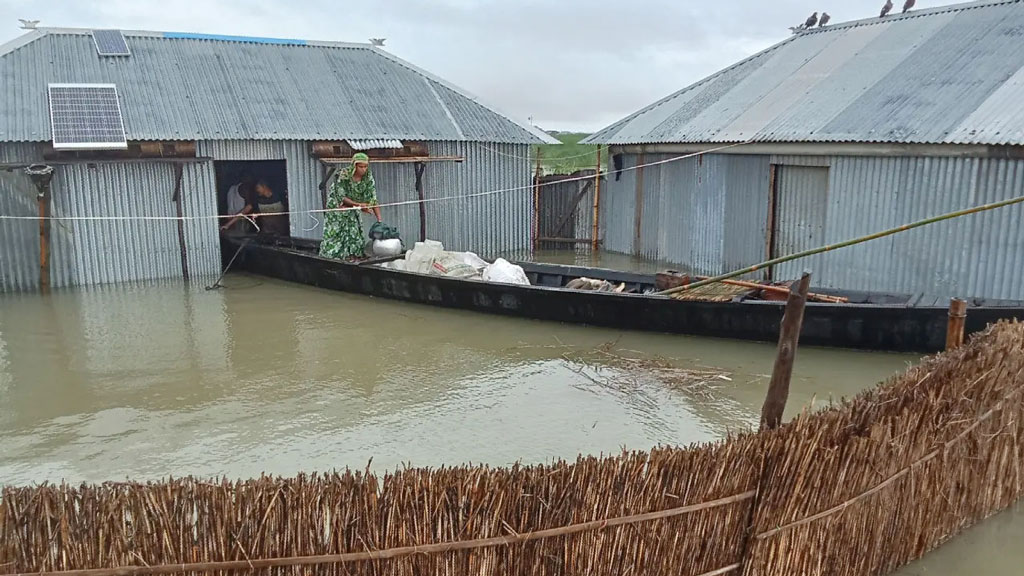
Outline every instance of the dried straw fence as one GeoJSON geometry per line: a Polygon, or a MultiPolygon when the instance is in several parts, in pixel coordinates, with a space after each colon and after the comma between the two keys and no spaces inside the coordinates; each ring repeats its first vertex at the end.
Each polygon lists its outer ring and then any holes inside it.
{"type": "Polygon", "coordinates": [[[737,436],[715,444],[530,467],[410,469],[379,477],[359,472],[213,483],[190,479],[148,484],[5,488],[0,509],[0,574],[128,567],[86,572],[91,575],[254,572],[262,574],[533,575],[884,574],[918,557],[966,527],[1012,504],[1022,493],[1024,402],[1024,324],[1002,323],[977,336],[963,348],[927,360],[881,386],[827,410],[803,416],[775,431],[737,436]]]}

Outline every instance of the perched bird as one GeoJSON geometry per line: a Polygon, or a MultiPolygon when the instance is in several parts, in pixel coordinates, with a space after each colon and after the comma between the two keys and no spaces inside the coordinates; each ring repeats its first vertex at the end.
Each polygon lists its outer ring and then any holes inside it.
{"type": "Polygon", "coordinates": [[[817,24],[818,20],[817,12],[815,12],[809,17],[808,17],[804,24],[806,28],[812,28],[817,24]]]}
{"type": "Polygon", "coordinates": [[[880,18],[884,18],[893,8],[893,4],[891,0],[887,0],[881,11],[880,18]]]}
{"type": "Polygon", "coordinates": [[[20,23],[22,24],[21,29],[35,29],[40,21],[38,20],[31,20],[19,19],[20,23]]]}
{"type": "Polygon", "coordinates": [[[802,23],[801,25],[789,28],[792,34],[797,34],[805,30],[805,27],[802,23]]]}
{"type": "Polygon", "coordinates": [[[377,46],[380,47],[384,46],[385,40],[387,39],[383,38],[370,38],[370,41],[373,46],[377,46]]]}
{"type": "Polygon", "coordinates": [[[830,19],[830,15],[826,12],[824,13],[823,13],[818,24],[819,27],[823,27],[826,26],[830,19]]]}
{"type": "Polygon", "coordinates": [[[914,7],[916,0],[906,0],[904,5],[902,11],[904,14],[914,7]]]}

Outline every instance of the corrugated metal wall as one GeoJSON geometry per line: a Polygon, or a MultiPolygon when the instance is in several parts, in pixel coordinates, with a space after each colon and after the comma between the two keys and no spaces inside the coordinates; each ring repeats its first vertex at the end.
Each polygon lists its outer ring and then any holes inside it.
{"type": "MultiPolygon", "coordinates": [[[[28,290],[38,287],[40,274],[39,263],[39,227],[37,221],[25,220],[2,220],[0,224],[0,291],[28,290]]],[[[15,216],[38,216],[37,192],[34,186],[21,169],[9,171],[0,170],[0,214],[15,216]]],[[[0,149],[0,162],[31,162],[38,158],[36,144],[1,144],[0,149]]]]}
{"type": "MultiPolygon", "coordinates": [[[[1024,283],[1020,282],[1024,268],[1024,208],[1018,205],[931,225],[826,254],[817,265],[816,284],[837,287],[931,294],[944,297],[955,296],[1024,299],[1024,283]]],[[[1024,160],[949,158],[834,158],[830,175],[828,215],[825,238],[830,244],[947,212],[1024,195],[1024,160]]]]}
{"type": "MultiPolygon", "coordinates": [[[[643,245],[642,256],[672,262],[698,273],[721,273],[765,260],[770,163],[779,163],[780,223],[785,226],[784,211],[796,216],[795,228],[813,221],[821,233],[788,248],[777,245],[779,256],[814,245],[832,244],[943,213],[1024,195],[1024,160],[958,158],[814,157],[711,155],[645,168],[645,202],[656,195],[648,190],[653,174],[658,174],[660,200],[657,218],[645,206],[642,238],[657,233],[657,243],[643,245]],[[790,211],[788,200],[796,200],[790,211]]],[[[775,268],[775,278],[796,278],[805,267],[811,269],[815,286],[846,289],[968,297],[1024,299],[1024,283],[1020,282],[1024,265],[1024,206],[1015,206],[935,224],[775,268]]],[[[634,252],[636,198],[635,171],[623,172],[618,182],[612,173],[602,194],[602,223],[607,251],[634,252]]],[[[636,166],[636,155],[625,155],[622,167],[636,166]]],[[[646,163],[667,157],[648,154],[646,163]]]]}
{"type": "MultiPolygon", "coordinates": [[[[52,256],[51,281],[54,286],[72,286],[179,277],[182,273],[176,221],[128,220],[106,221],[55,221],[52,227],[52,256]]],[[[52,209],[55,216],[85,217],[96,216],[176,216],[175,204],[171,201],[175,180],[175,167],[170,164],[148,163],[123,163],[125,164],[67,165],[58,167],[54,176],[52,209]]],[[[211,220],[198,220],[185,223],[186,246],[191,276],[196,277],[215,275],[220,269],[219,242],[216,223],[211,220]]],[[[216,213],[216,199],[212,164],[193,164],[184,167],[182,186],[183,210],[186,216],[216,213]]]]}
{"type": "MultiPolygon", "coordinates": [[[[637,193],[636,188],[638,156],[626,154],[623,158],[623,169],[617,181],[614,172],[610,174],[601,197],[601,226],[605,249],[616,252],[633,253],[645,258],[676,263],[696,273],[707,274],[720,273],[729,264],[763,255],[768,191],[768,158],[756,156],[709,155],[673,161],[643,168],[642,181],[640,243],[636,242],[637,193]]],[[[642,163],[648,164],[672,159],[674,155],[646,154],[642,163]]]]}
{"type": "MultiPolygon", "coordinates": [[[[429,162],[423,177],[424,196],[428,199],[447,198],[425,204],[428,237],[442,242],[451,249],[476,251],[481,254],[495,254],[507,251],[522,250],[529,248],[532,213],[532,180],[528,145],[516,145],[447,142],[429,142],[428,146],[431,156],[464,156],[465,162],[429,162]],[[495,194],[465,199],[450,198],[492,191],[501,191],[495,194]]],[[[318,185],[322,175],[319,162],[309,157],[308,142],[285,143],[284,152],[288,162],[290,210],[297,211],[323,208],[318,185]]],[[[416,197],[414,164],[380,164],[372,165],[380,203],[415,201],[416,197]]],[[[398,228],[408,247],[420,239],[419,205],[410,205],[382,208],[382,219],[398,228]]],[[[292,235],[319,240],[322,236],[322,227],[306,216],[292,215],[292,235]]],[[[364,226],[368,226],[373,220],[363,215],[364,226]]]]}
{"type": "MultiPolygon", "coordinates": [[[[793,254],[825,245],[825,232],[828,202],[829,167],[784,165],[777,168],[776,203],[777,210],[773,240],[773,256],[793,254]]],[[[818,255],[777,265],[774,273],[776,277],[785,279],[799,277],[804,269],[816,270],[823,256],[818,255]]]]}

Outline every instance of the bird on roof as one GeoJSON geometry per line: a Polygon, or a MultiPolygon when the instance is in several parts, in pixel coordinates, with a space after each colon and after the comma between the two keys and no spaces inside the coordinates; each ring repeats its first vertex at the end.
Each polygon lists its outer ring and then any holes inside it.
{"type": "Polygon", "coordinates": [[[802,25],[789,27],[790,30],[792,34],[797,34],[805,30],[804,24],[800,24],[802,25]]]}
{"type": "Polygon", "coordinates": [[[822,27],[826,26],[830,19],[830,15],[826,12],[823,12],[818,24],[818,27],[822,27]]]}
{"type": "Polygon", "coordinates": [[[879,17],[882,18],[889,14],[893,7],[893,4],[891,0],[887,0],[885,4],[882,9],[879,17]]]}
{"type": "Polygon", "coordinates": [[[818,20],[818,13],[814,12],[811,16],[806,19],[804,26],[807,28],[812,28],[817,24],[818,20]]]}
{"type": "Polygon", "coordinates": [[[387,39],[383,38],[370,38],[370,41],[373,46],[384,46],[385,40],[387,39]]]}
{"type": "Polygon", "coordinates": [[[902,13],[907,13],[910,9],[914,7],[916,0],[906,0],[903,6],[902,13]]]}
{"type": "Polygon", "coordinates": [[[19,19],[20,23],[22,24],[21,29],[35,29],[38,24],[41,20],[31,20],[19,19]]]}

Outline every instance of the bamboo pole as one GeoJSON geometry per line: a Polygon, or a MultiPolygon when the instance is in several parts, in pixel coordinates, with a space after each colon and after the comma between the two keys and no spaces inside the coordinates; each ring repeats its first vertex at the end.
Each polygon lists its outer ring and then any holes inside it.
{"type": "Polygon", "coordinates": [[[950,304],[949,312],[948,314],[949,318],[947,328],[946,345],[945,350],[951,350],[957,348],[962,345],[964,338],[964,333],[967,304],[965,300],[957,298],[952,298],[950,304]]]}
{"type": "Polygon", "coordinates": [[[1024,202],[1024,195],[1007,200],[953,212],[907,224],[887,230],[835,244],[804,251],[791,255],[772,259],[743,269],[713,277],[684,286],[677,287],[654,293],[658,295],[669,295],[749,273],[755,272],[766,267],[846,247],[891,235],[918,227],[967,215],[995,209],[1024,202]]]}
{"type": "Polygon", "coordinates": [[[765,401],[762,408],[761,421],[761,429],[775,429],[781,424],[785,407],[788,399],[790,382],[806,303],[810,280],[810,274],[805,271],[799,282],[791,287],[780,329],[778,351],[765,401]]]}
{"type": "Polygon", "coordinates": [[[599,217],[601,182],[601,162],[602,158],[600,145],[598,146],[597,153],[597,161],[595,174],[593,210],[592,243],[592,252],[598,251],[599,217]]]}

